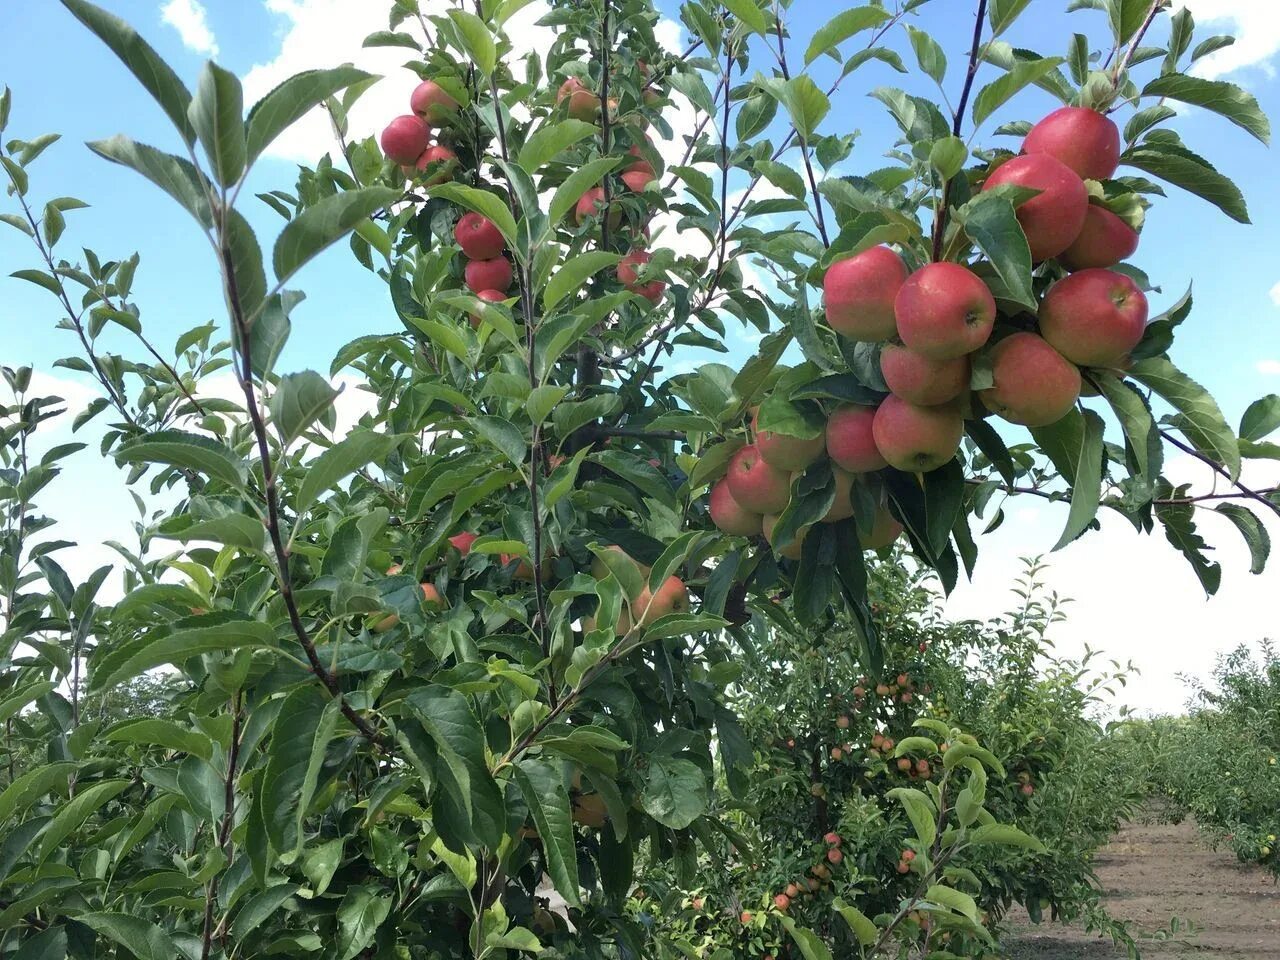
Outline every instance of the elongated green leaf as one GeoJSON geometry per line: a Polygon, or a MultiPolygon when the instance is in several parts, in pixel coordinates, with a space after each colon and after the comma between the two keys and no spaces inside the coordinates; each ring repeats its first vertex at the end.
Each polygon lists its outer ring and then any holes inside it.
{"type": "Polygon", "coordinates": [[[137,917],[119,913],[102,912],[78,915],[75,920],[88,926],[101,935],[123,947],[137,960],[171,960],[183,956],[168,934],[151,922],[137,917]]]}
{"type": "Polygon", "coordinates": [[[579,883],[570,801],[557,766],[545,760],[526,760],[514,767],[515,777],[539,832],[547,862],[547,869],[556,889],[569,904],[576,905],[580,904],[579,883]]]}
{"type": "Polygon", "coordinates": [[[1105,425],[1101,418],[1091,410],[1085,410],[1084,415],[1084,432],[1082,437],[1077,469],[1072,486],[1071,502],[1066,526],[1054,548],[1060,549],[1080,536],[1095,519],[1100,501],[1103,454],[1103,439],[1105,425]]]}
{"type": "Polygon", "coordinates": [[[1045,848],[1040,841],[1011,825],[994,823],[980,826],[969,835],[969,843],[976,845],[992,844],[1018,847],[1038,852],[1044,852],[1045,848]]]}
{"type": "Polygon", "coordinates": [[[76,768],[76,764],[69,762],[60,762],[41,766],[16,778],[0,795],[0,824],[16,813],[23,811],[31,804],[48,793],[56,786],[65,789],[69,778],[76,768]]]}
{"type": "Polygon", "coordinates": [[[392,203],[401,195],[399,191],[384,187],[365,187],[332,195],[309,207],[285,226],[274,247],[273,262],[277,279],[281,284],[317,254],[352,231],[359,222],[392,203]]]}
{"type": "Polygon", "coordinates": [[[523,466],[528,454],[528,448],[524,437],[519,427],[507,420],[496,416],[473,417],[469,422],[481,438],[486,441],[499,451],[517,467],[523,466]]]}
{"type": "Polygon", "coordinates": [[[1031,0],[991,0],[988,12],[989,21],[992,29],[993,36],[998,36],[1005,31],[1026,8],[1031,0]]]}
{"type": "Polygon", "coordinates": [[[103,158],[134,170],[161,188],[180,204],[206,229],[212,229],[213,221],[207,190],[200,175],[190,161],[161,151],[118,134],[110,139],[90,142],[89,148],[103,158]]]}
{"type": "Polygon", "coordinates": [[[1000,107],[1020,91],[1029,85],[1037,82],[1057,68],[1064,60],[1059,57],[1050,57],[1037,60],[1015,62],[1006,74],[982,88],[975,97],[972,112],[975,127],[980,125],[1000,107]]]}
{"type": "Polygon", "coordinates": [[[267,623],[247,620],[231,620],[219,624],[180,630],[158,639],[147,636],[110,649],[90,660],[90,689],[96,691],[104,690],[164,664],[179,664],[192,657],[203,654],[249,647],[269,648],[273,646],[274,632],[267,623]]]}
{"type": "MultiPolygon", "coordinates": [[[[300,298],[302,294],[276,294],[264,305],[267,295],[267,285],[261,247],[251,226],[237,209],[227,211],[223,259],[230,261],[230,274],[234,277],[241,314],[247,322],[256,315],[249,337],[253,373],[263,377],[271,368],[289,333],[288,309],[300,298]]],[[[238,329],[233,329],[233,339],[238,342],[238,329]]]]}
{"type": "Polygon", "coordinates": [[[243,489],[246,481],[247,469],[243,461],[239,460],[226,445],[208,437],[176,430],[165,430],[150,434],[144,438],[121,447],[114,454],[123,463],[158,463],[183,468],[238,489],[243,489]]]}
{"type": "Polygon", "coordinates": [[[61,926],[53,926],[22,942],[12,960],[66,960],[68,947],[66,928],[61,926]]]}
{"type": "Polygon", "coordinates": [[[308,70],[290,77],[261,98],[250,110],[247,120],[246,146],[247,162],[251,163],[287,128],[338,91],[372,76],[349,65],[327,70],[308,70]]]}
{"type": "Polygon", "coordinates": [[[240,909],[231,925],[230,930],[233,939],[237,941],[245,941],[282,905],[300,889],[296,884],[279,883],[258,892],[248,899],[240,909]]]}
{"type": "Polygon", "coordinates": [[[532,175],[562,151],[588,137],[593,136],[598,129],[597,125],[574,119],[567,119],[556,123],[541,126],[528,140],[522,148],[517,158],[517,164],[532,175]]]}
{"type": "Polygon", "coordinates": [[[1238,187],[1205,160],[1188,150],[1163,142],[1156,144],[1148,141],[1125,152],[1121,161],[1174,184],[1212,203],[1233,219],[1242,223],[1250,223],[1246,203],[1238,187]]]}
{"type": "Polygon", "coordinates": [[[296,689],[284,700],[273,728],[266,767],[262,778],[261,797],[267,836],[284,861],[293,862],[304,840],[303,822],[314,795],[326,749],[336,730],[340,717],[338,701],[323,694],[317,684],[309,683],[296,689]]]}
{"type": "Polygon", "coordinates": [[[725,6],[733,15],[753,32],[761,36],[767,35],[769,29],[766,17],[757,0],[722,0],[725,6]]]}
{"type": "Polygon", "coordinates": [[[923,72],[938,84],[942,84],[945,74],[947,63],[945,55],[941,47],[927,32],[909,25],[907,27],[910,42],[915,53],[918,64],[923,72]]]}
{"type": "Polygon", "coordinates": [[[582,253],[563,264],[551,278],[544,289],[543,296],[544,309],[549,312],[562,300],[578,291],[589,278],[601,270],[617,263],[620,259],[619,255],[611,252],[595,250],[582,253]]]}
{"type": "Polygon", "coordinates": [[[1162,457],[1161,439],[1151,413],[1142,395],[1137,391],[1113,375],[1094,370],[1089,376],[1111,406],[1124,431],[1141,474],[1154,480],[1160,469],[1162,457]]]}
{"type": "Polygon", "coordinates": [[[108,742],[116,742],[157,746],[190,754],[209,760],[212,755],[212,742],[206,734],[182,726],[172,720],[160,718],[135,718],[118,723],[100,734],[99,739],[108,742]]]}
{"type": "Polygon", "coordinates": [[[1017,219],[1015,207],[1007,198],[984,192],[957,210],[957,218],[962,224],[967,235],[989,259],[1006,288],[1009,297],[1019,305],[1033,312],[1037,309],[1037,303],[1032,287],[1032,258],[1025,234],[1017,219]]]}
{"type": "Polygon", "coordinates": [[[967,894],[949,887],[936,884],[928,888],[925,894],[925,899],[947,907],[967,917],[976,923],[979,919],[980,912],[974,899],[967,894]]]}
{"type": "Polygon", "coordinates": [[[1254,96],[1235,84],[1183,74],[1170,73],[1154,79],[1143,88],[1142,96],[1162,97],[1194,105],[1222,115],[1264,143],[1269,143],[1271,130],[1269,121],[1254,96]]]}
{"type": "Polygon", "coordinates": [[[41,681],[25,687],[12,694],[0,701],[0,725],[17,715],[26,706],[57,688],[57,684],[51,681],[41,681]]]}
{"type": "Polygon", "coordinates": [[[339,960],[353,960],[365,950],[373,941],[378,929],[390,914],[394,904],[393,896],[372,886],[352,886],[347,891],[337,911],[339,928],[333,955],[339,960]]]}
{"type": "Polygon", "coordinates": [[[838,53],[835,49],[841,43],[859,32],[879,25],[889,18],[889,14],[882,8],[868,5],[848,8],[837,14],[815,33],[805,53],[804,61],[806,66],[823,54],[829,52],[838,58],[838,53]]]}
{"type": "Polygon", "coordinates": [[[833,901],[832,906],[846,922],[857,939],[864,946],[868,946],[875,942],[879,934],[878,929],[872,921],[856,908],[848,904],[840,897],[836,897],[833,901]]]}
{"type": "Polygon", "coordinates": [[[1270,394],[1256,400],[1247,408],[1240,421],[1239,434],[1241,439],[1252,441],[1261,441],[1280,427],[1280,394],[1270,394]]]}
{"type": "Polygon", "coordinates": [[[111,780],[97,783],[83,789],[72,799],[62,805],[42,835],[37,859],[42,862],[69,836],[76,830],[101,806],[131,786],[130,780],[111,780]]]}
{"type": "Polygon", "coordinates": [[[234,74],[209,61],[202,72],[195,97],[188,110],[189,117],[203,147],[215,180],[225,188],[235,184],[245,172],[246,160],[245,127],[243,113],[243,95],[240,82],[234,74]]]}
{"type": "Polygon", "coordinates": [[[798,926],[792,917],[783,916],[781,920],[784,927],[797,945],[804,960],[832,960],[832,954],[824,941],[814,932],[806,928],[798,926]]]}
{"type": "Polygon", "coordinates": [[[915,788],[894,788],[886,794],[901,803],[915,831],[917,837],[925,848],[931,847],[936,837],[936,809],[927,795],[915,788]]]}
{"type": "Polygon", "coordinates": [[[144,39],[127,23],[97,6],[84,0],[62,0],[63,5],[113,51],[157,102],[178,130],[188,145],[194,144],[196,135],[187,114],[191,95],[174,71],[144,39]]]}
{"type": "Polygon", "coordinates": [[[1204,554],[1209,548],[1196,529],[1194,519],[1195,505],[1188,503],[1163,504],[1158,502],[1155,507],[1155,515],[1164,528],[1166,539],[1182,553],[1191,566],[1207,595],[1211,596],[1217,592],[1221,582],[1221,567],[1218,562],[1209,560],[1204,554]]]}
{"type": "Polygon", "coordinates": [[[494,37],[484,22],[474,14],[462,9],[450,9],[448,14],[455,26],[462,45],[475,64],[486,77],[493,73],[497,60],[497,50],[494,37]]]}
{"type": "Polygon", "coordinates": [[[706,811],[708,803],[707,777],[700,768],[689,760],[658,755],[651,758],[640,802],[647,813],[661,824],[676,830],[685,829],[706,811]]]}
{"type": "Polygon", "coordinates": [[[1214,509],[1231,520],[1243,537],[1250,552],[1251,561],[1250,572],[1255,575],[1263,573],[1268,559],[1271,545],[1270,536],[1266,527],[1252,511],[1240,504],[1220,504],[1214,509]]]}
{"type": "Polygon", "coordinates": [[[1232,480],[1238,479],[1241,463],[1238,440],[1223,416],[1217,403],[1204,388],[1179,370],[1165,357],[1152,357],[1136,362],[1129,372],[1132,377],[1150,388],[1178,410],[1177,426],[1197,450],[1224,467],[1232,480]]]}
{"type": "Polygon", "coordinates": [[[300,515],[306,512],[320,496],[349,474],[369,464],[383,459],[397,445],[398,437],[369,431],[357,431],[324,452],[310,464],[297,493],[295,507],[300,515]]]}

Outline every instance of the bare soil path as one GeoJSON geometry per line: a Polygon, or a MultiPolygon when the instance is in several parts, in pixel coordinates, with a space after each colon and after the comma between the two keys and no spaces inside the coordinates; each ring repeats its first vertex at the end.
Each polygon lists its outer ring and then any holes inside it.
{"type": "MultiPolygon", "coordinates": [[[[1280,960],[1280,889],[1265,871],[1239,862],[1230,850],[1212,850],[1194,825],[1190,820],[1176,825],[1160,823],[1132,823],[1125,826],[1095,860],[1107,911],[1115,918],[1131,922],[1134,935],[1168,928],[1173,917],[1194,923],[1194,934],[1168,941],[1139,940],[1143,960],[1171,960],[1202,956],[1216,960],[1280,960]]],[[[1013,918],[1014,931],[1006,938],[1010,960],[1111,960],[1128,956],[1124,949],[1075,927],[1034,925],[1024,916],[1013,918]]]]}

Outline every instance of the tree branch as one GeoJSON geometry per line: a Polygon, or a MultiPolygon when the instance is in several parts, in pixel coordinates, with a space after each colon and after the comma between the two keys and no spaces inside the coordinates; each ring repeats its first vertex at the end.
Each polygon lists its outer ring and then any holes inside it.
{"type": "MultiPolygon", "coordinates": [[[[804,137],[800,137],[801,154],[809,185],[814,199],[815,219],[824,247],[830,245],[823,214],[822,198],[818,191],[807,142],[804,137]]],[[[778,41],[778,61],[784,80],[791,80],[786,58],[783,21],[777,0],[775,0],[774,7],[776,34],[778,41]]],[[[793,125],[793,131],[799,136],[799,131],[793,125]]]]}
{"type": "MultiPolygon", "coordinates": [[[[979,53],[986,14],[987,0],[978,0],[973,33],[967,70],[961,96],[953,113],[952,136],[959,137],[968,103],[980,63],[979,53]]],[[[932,237],[932,261],[939,261],[942,257],[944,237],[948,219],[951,194],[951,180],[944,184],[938,207],[935,213],[932,237]]]]}

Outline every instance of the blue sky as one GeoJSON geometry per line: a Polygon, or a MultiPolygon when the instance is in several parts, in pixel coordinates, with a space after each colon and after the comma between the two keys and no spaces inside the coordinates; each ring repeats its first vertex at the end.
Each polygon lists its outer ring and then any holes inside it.
{"type": "MultiPolygon", "coordinates": [[[[27,138],[56,130],[65,136],[31,168],[33,199],[75,194],[93,206],[72,213],[60,251],[68,257],[89,245],[106,259],[142,253],[135,292],[147,331],[163,352],[183,330],[213,318],[225,324],[207,246],[179,208],[140,178],[91,154],[82,143],[120,132],[170,150],[177,141],[160,111],[113,56],[54,0],[10,5],[0,17],[0,82],[13,88],[14,106],[7,135],[27,138]]],[[[1180,331],[1175,359],[1215,394],[1233,423],[1253,398],[1280,389],[1280,206],[1276,155],[1218,116],[1189,110],[1174,122],[1186,141],[1242,186],[1255,226],[1236,225],[1203,201],[1175,190],[1151,212],[1135,261],[1164,292],[1153,296],[1153,314],[1178,297],[1194,277],[1197,309],[1180,331]]],[[[295,70],[353,60],[387,76],[353,119],[353,135],[374,134],[386,117],[401,111],[413,78],[397,68],[406,51],[360,51],[359,38],[386,25],[383,0],[170,0],[99,0],[140,30],[191,86],[208,55],[243,77],[249,93],[258,95],[295,70]]],[[[336,349],[355,336],[397,328],[384,285],[359,267],[341,244],[306,268],[295,281],[309,296],[294,318],[294,336],[280,369],[327,368],[336,349]]],[[[63,393],[85,395],[90,386],[51,368],[52,359],[75,351],[72,335],[53,329],[58,317],[47,294],[6,274],[36,263],[28,240],[0,224],[0,364],[30,363],[59,377],[63,393]]],[[[1193,647],[1211,624],[1231,623],[1240,640],[1256,638],[1266,626],[1267,595],[1280,585],[1280,562],[1263,578],[1249,578],[1231,530],[1222,530],[1225,595],[1206,607],[1179,557],[1170,575],[1175,596],[1159,632],[1177,631],[1180,649],[1193,647]]],[[[1242,38],[1210,65],[1211,72],[1249,87],[1272,117],[1280,117],[1280,84],[1275,75],[1280,28],[1270,0],[1191,0],[1200,21],[1242,38]]],[[[901,85],[913,93],[932,95],[931,82],[872,63],[847,80],[823,126],[824,132],[862,131],[844,172],[879,167],[896,131],[882,106],[864,95],[875,84],[901,85]]],[[[951,606],[958,614],[989,612],[1008,586],[1019,555],[1048,549],[1062,521],[1052,508],[1037,508],[986,547],[983,582],[964,589],[951,606]]],[[[84,542],[128,536],[123,524],[132,511],[113,468],[85,452],[75,480],[94,484],[96,510],[86,514],[82,491],[63,478],[51,492],[84,542]]],[[[1055,560],[1053,586],[1080,595],[1101,563],[1130,564],[1147,574],[1167,563],[1168,546],[1109,527],[1055,560]]],[[[271,188],[292,189],[297,160],[313,158],[326,148],[323,122],[309,121],[260,163],[241,203],[267,248],[280,220],[251,194],[271,188]]],[[[1101,13],[1061,14],[1067,0],[1036,0],[1007,39],[1045,54],[1062,53],[1071,32],[1087,32],[1100,44],[1106,29],[1101,13]]],[[[971,2],[935,0],[914,20],[943,44],[950,61],[946,87],[953,98],[959,87],[972,21],[971,2]]],[[[840,5],[796,0],[791,18],[795,61],[811,35],[840,5]]],[[[1112,624],[1109,594],[1091,599],[1076,646],[1112,624]]],[[[1020,95],[998,118],[1035,118],[1056,104],[1034,89],[1020,95]]],[[[1166,682],[1151,702],[1166,704],[1177,695],[1171,662],[1153,646],[1150,659],[1166,682]]],[[[1184,667],[1203,673],[1209,654],[1202,644],[1184,667]]],[[[674,45],[685,38],[671,23],[661,35],[674,45]]],[[[128,335],[116,330],[112,344],[130,354],[128,335]]],[[[891,41],[912,62],[905,35],[891,41]]],[[[512,34],[536,44],[536,32],[512,34]]],[[[746,359],[741,346],[729,362],[746,359]]]]}

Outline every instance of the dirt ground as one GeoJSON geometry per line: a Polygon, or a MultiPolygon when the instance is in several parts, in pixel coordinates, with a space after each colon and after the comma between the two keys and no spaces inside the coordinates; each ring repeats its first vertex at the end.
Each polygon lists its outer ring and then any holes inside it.
{"type": "MultiPolygon", "coordinates": [[[[1191,821],[1175,825],[1139,822],[1125,826],[1095,860],[1106,907],[1112,917],[1130,922],[1144,960],[1164,960],[1202,956],[1222,960],[1280,960],[1280,889],[1265,871],[1239,863],[1231,850],[1212,850],[1191,821]],[[1189,920],[1194,932],[1165,940],[1140,939],[1138,934],[1168,929],[1176,916],[1185,930],[1189,920]]],[[[1010,960],[1109,960],[1127,956],[1127,951],[1078,928],[1032,924],[1024,916],[1014,919],[1014,930],[1006,940],[1010,960]]]]}

